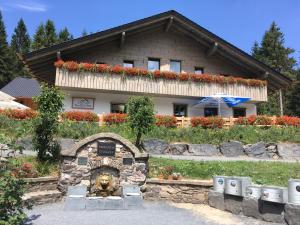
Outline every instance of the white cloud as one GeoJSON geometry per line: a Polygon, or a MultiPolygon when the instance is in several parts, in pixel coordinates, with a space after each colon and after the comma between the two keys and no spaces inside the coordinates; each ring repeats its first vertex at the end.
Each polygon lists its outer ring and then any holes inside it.
{"type": "Polygon", "coordinates": [[[23,10],[34,12],[43,12],[47,11],[47,7],[46,5],[31,1],[29,1],[25,2],[27,1],[20,3],[14,3],[10,4],[11,7],[23,10]]]}

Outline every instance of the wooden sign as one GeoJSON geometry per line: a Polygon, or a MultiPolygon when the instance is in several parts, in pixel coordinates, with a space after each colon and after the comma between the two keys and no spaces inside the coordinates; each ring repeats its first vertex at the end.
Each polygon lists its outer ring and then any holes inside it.
{"type": "Polygon", "coordinates": [[[115,156],[116,148],[116,143],[114,142],[98,142],[98,146],[97,153],[98,156],[105,156],[109,157],[109,156],[113,157],[115,156]]]}

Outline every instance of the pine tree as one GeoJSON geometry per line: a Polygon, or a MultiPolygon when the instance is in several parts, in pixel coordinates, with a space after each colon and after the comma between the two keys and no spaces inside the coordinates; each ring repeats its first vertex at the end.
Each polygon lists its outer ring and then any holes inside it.
{"type": "Polygon", "coordinates": [[[66,27],[60,31],[58,35],[58,43],[59,43],[63,42],[68,41],[73,39],[72,33],[71,35],[66,27]]]}
{"type": "Polygon", "coordinates": [[[300,117],[300,67],[297,72],[296,79],[296,81],[295,81],[290,89],[291,90],[287,92],[286,99],[286,114],[300,117]]]}
{"type": "Polygon", "coordinates": [[[13,64],[14,64],[11,50],[10,49],[7,42],[7,35],[5,30],[5,26],[2,18],[2,14],[0,10],[0,88],[2,87],[14,78],[14,69],[13,64]]]}
{"type": "Polygon", "coordinates": [[[29,52],[30,48],[30,37],[27,31],[27,29],[23,19],[20,19],[17,26],[14,31],[14,34],[12,35],[11,46],[12,50],[17,53],[21,54],[25,54],[29,52]]]}
{"type": "Polygon", "coordinates": [[[57,36],[55,26],[53,22],[54,21],[48,20],[47,19],[45,26],[45,47],[48,47],[53,45],[57,43],[57,36]]]}
{"type": "Polygon", "coordinates": [[[40,24],[36,30],[36,31],[33,38],[32,47],[33,50],[36,50],[46,47],[45,33],[45,29],[43,24],[40,24]]]}
{"type": "Polygon", "coordinates": [[[84,28],[81,34],[82,37],[89,35],[88,34],[86,30],[84,28]]]}
{"type": "MultiPolygon", "coordinates": [[[[275,70],[288,76],[293,79],[295,76],[295,72],[294,67],[296,64],[296,60],[290,55],[295,51],[292,49],[284,46],[284,35],[281,31],[279,27],[273,22],[270,27],[268,31],[266,31],[263,37],[262,41],[260,45],[255,41],[252,51],[252,56],[268,65],[275,70]]],[[[259,104],[257,109],[259,114],[280,115],[279,96],[277,91],[268,90],[268,102],[259,104]]]]}

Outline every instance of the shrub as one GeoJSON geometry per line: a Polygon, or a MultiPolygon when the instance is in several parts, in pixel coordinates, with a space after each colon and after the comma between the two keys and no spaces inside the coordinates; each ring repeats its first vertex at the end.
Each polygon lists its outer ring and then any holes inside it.
{"type": "Polygon", "coordinates": [[[156,120],[156,126],[160,126],[169,127],[169,128],[171,127],[173,128],[177,126],[177,120],[175,116],[165,115],[157,115],[155,116],[156,120]]]}
{"type": "Polygon", "coordinates": [[[271,125],[272,123],[272,119],[270,117],[264,116],[257,116],[256,118],[255,125],[271,125]]]}
{"type": "Polygon", "coordinates": [[[54,135],[58,133],[58,117],[63,107],[63,95],[61,91],[56,87],[52,87],[42,84],[41,93],[35,100],[37,104],[38,113],[38,117],[35,121],[34,125],[33,146],[36,151],[38,151],[38,160],[45,161],[51,159],[57,160],[60,154],[59,151],[60,151],[58,142],[54,139],[54,135]]]}
{"type": "Polygon", "coordinates": [[[108,125],[114,124],[118,124],[126,122],[127,118],[127,114],[115,113],[108,113],[110,114],[105,114],[103,118],[103,121],[108,125]]]}
{"type": "Polygon", "coordinates": [[[23,163],[23,164],[15,166],[15,168],[12,168],[12,173],[15,177],[20,178],[31,178],[36,177],[38,176],[37,171],[35,171],[32,164],[28,163],[23,163]]]}
{"type": "Polygon", "coordinates": [[[237,125],[249,125],[249,122],[247,117],[238,117],[235,121],[234,123],[237,125]]]}
{"type": "Polygon", "coordinates": [[[31,109],[27,109],[23,110],[19,109],[8,109],[6,110],[0,110],[0,114],[1,114],[10,118],[19,120],[30,119],[35,118],[37,114],[36,111],[35,111],[31,109]]]}
{"type": "Polygon", "coordinates": [[[61,116],[64,120],[79,121],[97,122],[98,122],[99,118],[98,118],[97,114],[94,113],[89,111],[85,112],[81,111],[66,111],[61,114],[61,116]]]}
{"type": "Polygon", "coordinates": [[[281,117],[277,117],[275,123],[277,125],[293,126],[300,126],[300,118],[296,117],[284,116],[279,116],[281,117]]]}
{"type": "Polygon", "coordinates": [[[197,127],[199,126],[203,128],[222,128],[224,125],[224,120],[220,117],[192,117],[191,119],[191,123],[192,127],[197,127]]]}
{"type": "Polygon", "coordinates": [[[235,122],[235,124],[240,125],[272,125],[272,123],[273,123],[271,118],[266,116],[260,116],[252,115],[248,117],[239,117],[235,122]]]}
{"type": "Polygon", "coordinates": [[[154,106],[152,101],[149,97],[145,96],[139,96],[137,97],[130,97],[128,104],[128,119],[129,125],[136,137],[135,145],[139,148],[142,135],[145,134],[150,131],[152,127],[155,122],[154,111],[154,106]]]}

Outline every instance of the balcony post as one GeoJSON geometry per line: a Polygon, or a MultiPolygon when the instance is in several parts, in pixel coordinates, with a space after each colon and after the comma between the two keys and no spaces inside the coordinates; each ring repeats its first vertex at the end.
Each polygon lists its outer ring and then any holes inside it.
{"type": "Polygon", "coordinates": [[[279,94],[280,108],[280,115],[283,116],[283,104],[282,93],[282,89],[279,89],[279,94]]]}

